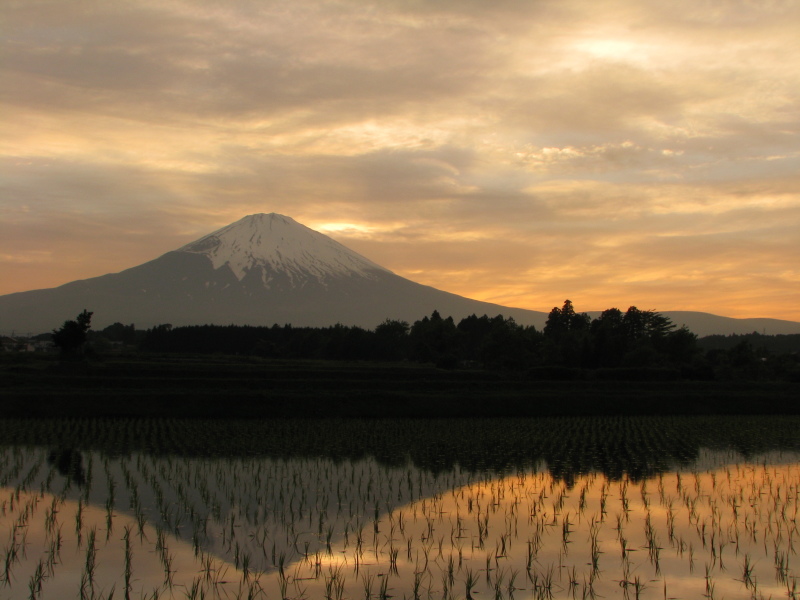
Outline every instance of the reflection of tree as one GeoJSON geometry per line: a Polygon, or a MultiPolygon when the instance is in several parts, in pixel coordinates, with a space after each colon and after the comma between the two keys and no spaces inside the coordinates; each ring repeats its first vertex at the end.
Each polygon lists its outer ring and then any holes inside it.
{"type": "Polygon", "coordinates": [[[345,460],[372,456],[386,465],[403,465],[408,461],[435,473],[458,466],[472,472],[492,471],[504,472],[546,463],[555,477],[568,480],[576,475],[598,471],[614,479],[626,474],[636,480],[696,460],[701,448],[730,448],[746,455],[774,450],[800,451],[800,416],[748,417],[605,417],[518,419],[342,419],[184,420],[152,419],[110,421],[80,420],[67,427],[56,421],[24,421],[0,420],[0,439],[4,445],[48,443],[60,449],[52,451],[50,461],[80,485],[84,476],[79,450],[98,450],[114,455],[142,452],[157,455],[212,457],[264,456],[283,458],[318,457],[345,460]]]}
{"type": "Polygon", "coordinates": [[[48,464],[55,466],[60,474],[81,487],[86,481],[85,471],[83,465],[83,458],[81,453],[71,448],[52,449],[47,457],[48,464]]]}

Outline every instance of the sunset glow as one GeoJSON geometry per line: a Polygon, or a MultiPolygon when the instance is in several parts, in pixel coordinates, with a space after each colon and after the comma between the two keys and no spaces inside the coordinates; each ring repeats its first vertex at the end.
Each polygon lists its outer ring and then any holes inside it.
{"type": "Polygon", "coordinates": [[[800,2],[644,3],[627,0],[486,3],[445,1],[433,3],[303,0],[287,4],[174,0],[115,3],[40,0],[5,3],[0,61],[0,294],[54,286],[136,266],[251,213],[277,212],[318,230],[403,277],[475,299],[545,311],[569,297],[580,311],[612,307],[702,311],[736,317],[774,317],[800,321],[800,80],[800,2]]]}

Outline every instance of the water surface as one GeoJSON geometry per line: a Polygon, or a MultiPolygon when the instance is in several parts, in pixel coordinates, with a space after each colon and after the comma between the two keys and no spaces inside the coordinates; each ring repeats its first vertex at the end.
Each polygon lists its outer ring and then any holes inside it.
{"type": "Polygon", "coordinates": [[[620,419],[480,422],[362,422],[343,425],[348,440],[339,439],[329,423],[173,423],[87,422],[59,424],[1,422],[5,443],[0,448],[0,598],[484,598],[798,598],[797,508],[800,500],[800,453],[790,432],[800,423],[785,419],[742,420],[620,419]],[[81,442],[74,434],[88,428],[98,434],[81,442]],[[197,438],[209,440],[203,453],[197,438]],[[273,443],[257,440],[272,435],[273,443]]]}

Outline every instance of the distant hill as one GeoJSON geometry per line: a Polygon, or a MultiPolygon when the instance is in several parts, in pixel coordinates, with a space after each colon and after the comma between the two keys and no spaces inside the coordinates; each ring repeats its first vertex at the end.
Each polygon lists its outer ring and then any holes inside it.
{"type": "MultiPolygon", "coordinates": [[[[678,326],[685,326],[699,336],[718,335],[743,334],[756,332],[769,335],[800,333],[800,323],[791,321],[768,318],[744,318],[740,319],[725,317],[703,312],[681,311],[658,311],[669,318],[678,326]]],[[[588,314],[594,318],[601,312],[589,312],[588,314]]],[[[628,307],[619,307],[623,310],[628,307]]]]}
{"type": "Polygon", "coordinates": [[[729,350],[744,342],[748,343],[754,350],[763,350],[769,353],[778,354],[790,354],[795,353],[800,354],[800,334],[776,335],[764,335],[760,333],[749,333],[747,334],[737,334],[725,336],[721,335],[713,335],[704,337],[699,340],[699,346],[704,350],[729,350]]]}
{"type": "MultiPolygon", "coordinates": [[[[458,320],[471,314],[513,317],[518,323],[543,328],[548,313],[509,307],[473,300],[410,281],[397,275],[318,232],[312,230],[286,216],[271,214],[253,214],[151,261],[121,272],[69,283],[59,287],[0,296],[0,332],[39,333],[54,329],[86,308],[94,312],[93,327],[102,328],[115,322],[134,324],[140,329],[166,323],[174,325],[222,324],[325,326],[337,323],[373,328],[387,318],[412,322],[435,311],[458,320]]],[[[678,325],[684,324],[699,335],[762,332],[770,333],[800,333],[800,323],[770,319],[731,319],[701,312],[662,312],[678,325]]],[[[564,299],[554,299],[559,306],[564,299]]]]}

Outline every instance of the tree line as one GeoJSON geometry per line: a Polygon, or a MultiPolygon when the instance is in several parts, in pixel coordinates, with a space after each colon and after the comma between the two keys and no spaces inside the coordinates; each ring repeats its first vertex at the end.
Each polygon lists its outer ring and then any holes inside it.
{"type": "Polygon", "coordinates": [[[685,327],[678,327],[660,313],[631,306],[624,312],[614,307],[604,311],[595,319],[576,311],[570,299],[552,309],[542,330],[516,323],[513,318],[471,315],[456,322],[451,316],[443,317],[437,311],[413,323],[388,319],[373,329],[338,324],[326,327],[207,325],[173,327],[167,323],[144,331],[117,322],[101,331],[89,331],[92,313],[85,311],[53,332],[53,340],[65,354],[83,353],[85,347],[101,353],[115,344],[148,352],[250,355],[278,359],[356,360],[428,363],[446,369],[467,368],[533,372],[545,377],[570,377],[581,371],[627,371],[629,376],[644,375],[657,369],[661,375],[697,379],[786,379],[800,381],[799,336],[779,336],[771,351],[767,340],[773,336],[710,336],[701,340],[685,327]]]}
{"type": "Polygon", "coordinates": [[[553,308],[542,331],[516,323],[513,318],[470,315],[457,322],[451,317],[443,317],[437,311],[413,323],[388,319],[372,330],[354,326],[337,325],[318,328],[274,325],[270,327],[209,325],[178,327],[163,325],[148,330],[139,346],[143,350],[153,352],[184,352],[244,354],[274,358],[409,361],[433,364],[442,368],[479,368],[516,370],[543,367],[584,369],[605,368],[681,367],[691,364],[698,355],[697,337],[685,328],[676,328],[669,319],[654,311],[645,311],[632,307],[623,312],[615,308],[605,311],[594,320],[584,313],[577,313],[568,299],[562,306],[553,308]]]}

